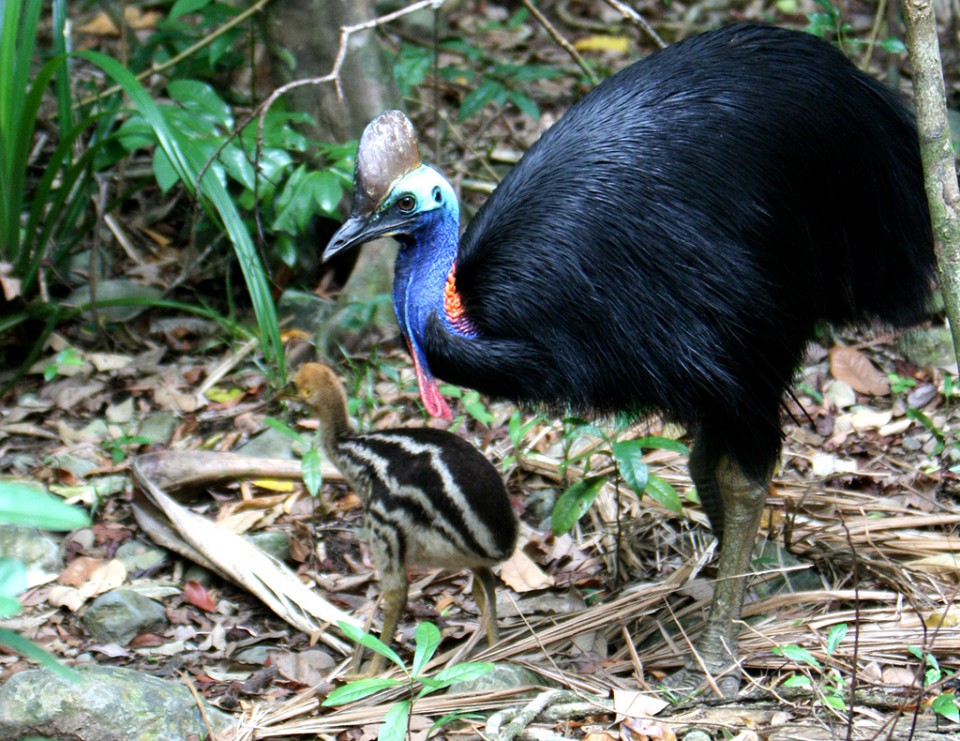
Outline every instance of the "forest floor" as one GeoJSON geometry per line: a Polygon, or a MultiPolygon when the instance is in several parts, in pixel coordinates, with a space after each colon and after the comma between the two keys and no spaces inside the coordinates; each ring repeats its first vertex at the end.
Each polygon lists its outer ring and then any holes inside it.
{"type": "MultiPolygon", "coordinates": [[[[467,394],[451,400],[455,431],[480,447],[502,472],[523,525],[519,554],[499,571],[500,642],[490,649],[478,644],[478,617],[467,573],[412,572],[409,605],[399,630],[399,654],[410,665],[418,623],[436,623],[444,637],[429,676],[468,659],[531,668],[518,685],[430,695],[414,702],[410,732],[422,738],[435,720],[453,712],[463,717],[441,732],[454,739],[490,734],[489,714],[538,702],[543,711],[516,722],[537,738],[669,739],[702,730],[714,737],[750,739],[931,738],[960,733],[953,696],[960,662],[960,608],[954,604],[960,578],[957,369],[940,354],[920,356],[890,335],[849,333],[812,345],[786,413],[784,454],[765,509],[741,638],[744,691],[736,700],[717,698],[709,689],[690,703],[663,690],[661,680],[685,661],[705,617],[715,573],[715,539],[690,487],[684,453],[651,447],[644,456],[661,496],[638,495],[616,476],[610,454],[611,442],[655,435],[686,441],[685,431],[652,419],[627,429],[543,418],[467,394]],[[550,514],[559,495],[587,473],[610,475],[591,508],[570,533],[553,535],[550,514]]],[[[308,437],[315,426],[277,399],[254,349],[224,342],[222,326],[193,318],[146,313],[116,323],[107,337],[83,323],[61,327],[37,367],[1,399],[0,475],[36,481],[93,512],[94,525],[59,542],[61,562],[21,598],[24,613],[4,623],[70,664],[126,666],[190,682],[206,700],[238,717],[237,739],[294,737],[373,738],[389,707],[406,696],[407,688],[389,690],[340,709],[318,707],[350,669],[349,646],[333,626],[321,635],[296,627],[295,609],[271,610],[243,584],[253,568],[229,579],[198,567],[181,550],[184,532],[151,524],[149,505],[131,470],[139,455],[170,450],[279,457],[298,465],[288,439],[263,420],[280,418],[308,437]],[[122,586],[161,601],[167,620],[124,644],[94,640],[80,620],[97,596],[122,586]],[[117,552],[156,556],[142,563],[117,552]]],[[[361,530],[361,503],[328,468],[317,499],[296,478],[249,472],[177,495],[184,509],[244,535],[280,534],[278,555],[315,595],[367,624],[378,625],[376,572],[361,530]]],[[[371,330],[335,359],[362,430],[438,423],[423,416],[411,367],[395,332],[371,330]]],[[[515,158],[537,133],[527,119],[512,115],[474,121],[464,138],[491,145],[467,150],[448,141],[441,157],[462,164],[454,179],[473,206],[490,190],[476,183],[476,151],[496,151],[503,163],[515,158]]],[[[676,3],[660,27],[672,35],[731,16],[728,7],[681,14],[676,3]]],[[[0,683],[33,664],[0,647],[0,683]]],[[[313,353],[301,330],[287,332],[289,356],[302,359],[313,353]]],[[[224,544],[215,537],[193,546],[215,564],[224,561],[224,544]]],[[[432,118],[426,104],[413,113],[427,140],[432,118]]],[[[864,10],[847,15],[861,33],[873,20],[864,10]]],[[[737,19],[765,17],[763,7],[736,10],[737,19]]],[[[475,22],[462,10],[454,19],[465,34],[475,22]]],[[[943,345],[934,326],[924,341],[943,345]]],[[[178,261],[172,246],[163,259],[178,261]]]]}

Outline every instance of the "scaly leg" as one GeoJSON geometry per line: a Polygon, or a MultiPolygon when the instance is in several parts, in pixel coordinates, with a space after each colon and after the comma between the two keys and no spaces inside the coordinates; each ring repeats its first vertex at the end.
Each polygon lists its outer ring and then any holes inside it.
{"type": "MultiPolygon", "coordinates": [[[[380,638],[383,643],[390,645],[402,614],[406,607],[408,592],[408,585],[405,570],[398,571],[391,569],[380,571],[380,581],[382,590],[383,616],[383,625],[380,638]]],[[[375,652],[369,669],[365,674],[372,676],[379,674],[383,669],[385,657],[375,652]]]]}
{"type": "MultiPolygon", "coordinates": [[[[714,455],[705,444],[699,450],[695,448],[690,460],[690,471],[705,508],[716,528],[716,518],[722,517],[722,532],[717,581],[708,619],[704,630],[695,645],[695,654],[688,658],[683,669],[669,678],[667,684],[679,690],[690,691],[704,684],[704,668],[714,677],[730,669],[737,662],[739,621],[752,554],[768,490],[768,483],[747,477],[736,463],[724,455],[714,455]]],[[[718,680],[718,687],[725,696],[737,694],[740,680],[739,671],[735,669],[718,680]]]]}
{"type": "Polygon", "coordinates": [[[481,614],[481,627],[485,627],[489,647],[493,646],[499,638],[496,604],[496,580],[494,575],[487,567],[475,567],[473,571],[474,576],[472,592],[481,614]]]}

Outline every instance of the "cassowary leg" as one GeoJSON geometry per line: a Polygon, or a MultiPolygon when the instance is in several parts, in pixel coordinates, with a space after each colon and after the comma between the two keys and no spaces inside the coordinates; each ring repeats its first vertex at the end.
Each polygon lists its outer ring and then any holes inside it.
{"type": "Polygon", "coordinates": [[[738,654],[739,619],[750,570],[751,556],[759,526],[768,489],[768,481],[758,481],[745,475],[739,466],[725,455],[711,455],[707,445],[698,453],[691,455],[690,470],[702,502],[716,529],[721,519],[721,543],[717,579],[709,616],[704,630],[694,646],[696,652],[687,659],[684,669],[671,677],[668,685],[688,692],[703,684],[705,668],[714,679],[723,695],[734,695],[739,688],[740,672],[734,667],[738,654]]]}
{"type": "Polygon", "coordinates": [[[488,645],[493,646],[499,638],[496,604],[496,581],[494,575],[488,568],[482,567],[473,568],[474,577],[472,589],[473,595],[481,614],[481,627],[485,627],[488,645]]]}
{"type": "MultiPolygon", "coordinates": [[[[408,584],[405,569],[396,569],[382,570],[379,576],[382,590],[383,618],[383,625],[379,640],[390,646],[400,618],[406,607],[408,592],[408,584]]],[[[381,654],[375,653],[369,669],[366,673],[371,676],[379,674],[382,670],[385,659],[381,654]]]]}

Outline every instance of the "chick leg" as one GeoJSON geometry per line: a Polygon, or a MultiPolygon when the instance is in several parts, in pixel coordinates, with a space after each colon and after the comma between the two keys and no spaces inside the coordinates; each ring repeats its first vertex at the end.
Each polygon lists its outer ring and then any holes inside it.
{"type": "MultiPolygon", "coordinates": [[[[381,599],[383,606],[383,625],[380,640],[388,646],[392,641],[400,619],[406,607],[408,592],[408,583],[404,571],[390,569],[382,572],[380,576],[382,591],[381,599]]],[[[376,652],[367,673],[370,677],[379,674],[383,669],[385,657],[376,652]]]]}
{"type": "Polygon", "coordinates": [[[481,614],[481,627],[485,627],[488,645],[493,646],[499,638],[499,632],[496,607],[496,580],[494,575],[487,567],[477,567],[473,569],[474,576],[472,592],[481,614]]]}

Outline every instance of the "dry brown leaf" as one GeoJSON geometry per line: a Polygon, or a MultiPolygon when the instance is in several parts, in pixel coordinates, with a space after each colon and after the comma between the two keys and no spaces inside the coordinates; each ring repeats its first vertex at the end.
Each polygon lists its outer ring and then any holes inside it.
{"type": "Polygon", "coordinates": [[[613,694],[614,710],[620,715],[631,717],[652,717],[659,713],[665,708],[669,706],[669,702],[641,691],[615,688],[613,694]]]}
{"type": "Polygon", "coordinates": [[[517,549],[511,557],[501,565],[500,576],[503,582],[516,592],[521,593],[543,589],[553,586],[555,582],[554,578],[540,569],[521,549],[517,549]]]}
{"type": "Polygon", "coordinates": [[[631,718],[621,724],[621,738],[627,741],[676,741],[676,735],[669,725],[646,718],[631,718]]]}
{"type": "Polygon", "coordinates": [[[46,600],[52,605],[66,607],[72,611],[77,611],[88,599],[111,590],[122,585],[126,578],[126,569],[121,561],[114,559],[108,561],[87,557],[81,557],[74,560],[60,576],[60,585],[51,589],[46,600]]]}
{"type": "Polygon", "coordinates": [[[290,652],[270,653],[270,663],[277,668],[278,672],[288,679],[309,687],[325,686],[327,676],[336,663],[328,652],[318,649],[310,649],[294,653],[290,652]]]}
{"type": "Polygon", "coordinates": [[[886,376],[874,366],[870,360],[861,352],[853,348],[848,347],[836,346],[829,351],[831,375],[838,380],[843,381],[859,392],[876,396],[884,396],[890,394],[890,384],[886,376]]]}

